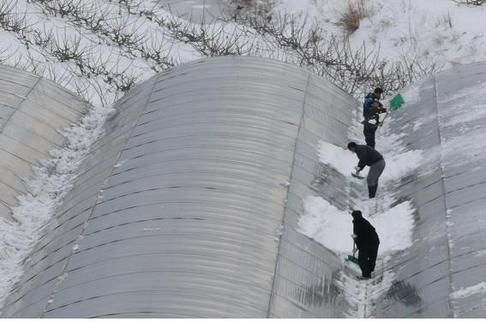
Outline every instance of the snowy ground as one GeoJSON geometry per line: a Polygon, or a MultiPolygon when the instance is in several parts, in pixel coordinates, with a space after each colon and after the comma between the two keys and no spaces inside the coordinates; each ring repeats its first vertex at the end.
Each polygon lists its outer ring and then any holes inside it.
{"type": "MultiPolygon", "coordinates": [[[[178,23],[187,24],[165,11],[158,1],[140,0],[134,8],[123,4],[131,1],[91,0],[80,1],[81,9],[75,16],[72,10],[61,14],[59,10],[68,0],[37,1],[17,0],[2,0],[0,4],[0,62],[39,74],[82,96],[93,104],[92,110],[82,122],[65,133],[70,143],[65,149],[53,152],[53,158],[30,179],[31,194],[20,198],[20,206],[14,211],[18,222],[2,221],[0,225],[0,274],[0,302],[21,274],[21,263],[35,242],[38,231],[54,212],[76,175],[76,164],[81,161],[89,149],[89,145],[102,133],[102,126],[113,102],[129,88],[157,73],[179,64],[203,57],[225,54],[238,54],[257,55],[293,62],[293,53],[286,49],[279,48],[253,31],[231,23],[214,22],[210,27],[214,33],[244,47],[249,38],[259,40],[253,48],[247,48],[241,53],[231,46],[229,52],[213,52],[204,47],[205,43],[174,32],[178,23]],[[41,190],[61,192],[54,196],[41,190]],[[161,17],[163,21],[153,18],[161,17]]],[[[443,68],[456,64],[485,60],[486,56],[486,7],[469,7],[457,4],[451,0],[367,0],[368,15],[361,21],[360,28],[348,37],[352,47],[360,48],[364,42],[368,48],[378,49],[382,58],[392,61],[415,57],[425,65],[431,63],[443,68]]],[[[307,215],[302,218],[301,225],[303,232],[337,252],[347,252],[351,247],[351,239],[331,238],[333,233],[351,234],[351,219],[348,213],[342,213],[322,198],[309,197],[304,201],[307,215]],[[333,232],[327,231],[327,226],[333,226],[333,232]]],[[[407,203],[398,204],[392,209],[385,208],[391,203],[384,195],[384,209],[370,220],[376,225],[382,239],[381,257],[410,246],[413,226],[411,219],[412,207],[407,203]],[[387,218],[392,210],[397,220],[392,223],[406,227],[404,234],[393,239],[385,233],[391,223],[387,218]]],[[[341,0],[275,0],[274,14],[289,12],[305,15],[318,22],[327,32],[338,35],[344,41],[346,35],[337,23],[347,4],[341,0]]],[[[423,157],[421,151],[384,150],[388,170],[383,176],[383,184],[414,169],[423,157]],[[413,162],[405,163],[406,158],[412,158],[413,162]]],[[[323,142],[317,149],[321,149],[321,160],[347,176],[356,162],[355,156],[339,147],[331,146],[323,142]],[[340,162],[328,156],[340,156],[340,162]]],[[[416,98],[416,92],[410,87],[406,99],[410,102],[416,98]]],[[[473,289],[454,294],[459,298],[465,292],[477,292],[473,289]]],[[[420,120],[414,126],[422,126],[428,120],[420,120]]],[[[185,30],[188,34],[195,33],[198,29],[185,30]]],[[[389,142],[381,141],[382,146],[389,147],[389,142]]]]}
{"type": "MultiPolygon", "coordinates": [[[[391,1],[381,0],[369,0],[364,2],[368,15],[360,23],[360,28],[348,37],[352,45],[357,48],[364,43],[371,48],[376,46],[380,48],[381,56],[391,60],[399,60],[404,56],[416,56],[425,61],[431,61],[445,69],[451,65],[482,61],[486,60],[486,22],[484,18],[486,14],[486,6],[479,7],[462,5],[450,0],[395,0],[391,1]]],[[[342,29],[337,26],[342,13],[346,8],[348,3],[357,4],[359,0],[344,1],[314,0],[277,0],[277,8],[282,11],[289,10],[295,13],[307,14],[333,33],[340,34],[345,37],[342,29]]]]}

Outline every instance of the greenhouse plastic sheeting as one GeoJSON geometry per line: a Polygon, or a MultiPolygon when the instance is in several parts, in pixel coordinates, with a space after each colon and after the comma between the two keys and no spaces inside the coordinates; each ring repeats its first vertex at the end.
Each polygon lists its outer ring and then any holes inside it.
{"type": "Polygon", "coordinates": [[[88,104],[54,83],[35,75],[10,67],[0,65],[0,214],[0,218],[9,218],[12,212],[11,208],[18,205],[17,197],[27,192],[24,181],[32,174],[32,166],[38,166],[40,161],[50,158],[49,151],[62,146],[64,142],[64,136],[58,132],[78,120],[88,108],[88,104]]]}
{"type": "Polygon", "coordinates": [[[395,255],[387,269],[396,273],[395,282],[375,310],[375,316],[398,317],[486,317],[486,305],[484,298],[486,279],[483,272],[486,268],[485,234],[486,222],[484,218],[486,206],[486,174],[484,166],[486,159],[484,143],[486,115],[479,110],[484,107],[484,90],[486,83],[486,63],[477,63],[468,65],[460,65],[413,86],[410,91],[415,97],[394,115],[395,134],[400,135],[404,145],[412,149],[422,149],[425,155],[421,168],[416,175],[404,178],[396,184],[396,199],[410,199],[417,209],[413,246],[405,251],[395,255]]]}
{"type": "MultiPolygon", "coordinates": [[[[106,123],[106,135],[96,143],[82,167],[80,175],[26,263],[24,276],[7,299],[2,311],[4,317],[329,317],[358,316],[353,302],[342,283],[343,260],[333,252],[298,232],[298,221],[304,213],[303,198],[314,195],[324,196],[342,211],[349,211],[346,178],[335,171],[329,171],[319,162],[318,147],[322,140],[345,148],[353,110],[360,104],[328,81],[314,76],[302,69],[271,60],[245,57],[221,57],[190,63],[154,77],[135,88],[116,104],[116,111],[106,123]]],[[[485,64],[457,67],[417,86],[417,99],[393,113],[394,129],[408,148],[421,149],[429,153],[421,170],[394,183],[391,191],[398,200],[410,200],[416,208],[413,246],[394,255],[382,270],[393,273],[394,279],[364,316],[405,317],[485,316],[480,293],[469,292],[467,297],[457,292],[482,282],[484,266],[484,224],[480,215],[485,202],[483,154],[455,160],[453,151],[443,151],[447,136],[460,136],[468,125],[447,126],[447,110],[455,108],[443,98],[486,79],[485,64]],[[417,127],[415,122],[426,119],[427,123],[417,127]]],[[[480,134],[482,120],[475,120],[469,129],[480,134]]]]}

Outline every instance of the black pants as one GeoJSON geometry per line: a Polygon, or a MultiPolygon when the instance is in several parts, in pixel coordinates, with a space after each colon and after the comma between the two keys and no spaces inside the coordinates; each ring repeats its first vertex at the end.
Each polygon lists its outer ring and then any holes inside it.
{"type": "Polygon", "coordinates": [[[368,190],[369,196],[370,199],[375,198],[378,185],[374,185],[372,186],[368,186],[368,190]]]}
{"type": "Polygon", "coordinates": [[[370,245],[369,247],[365,248],[359,249],[358,263],[362,272],[362,276],[365,277],[371,277],[371,272],[373,272],[375,268],[376,261],[379,244],[375,244],[377,245],[370,245]]]}
{"type": "Polygon", "coordinates": [[[371,147],[374,148],[375,146],[375,133],[377,129],[377,127],[375,126],[370,126],[366,124],[364,126],[363,133],[365,137],[366,144],[371,147]]]}

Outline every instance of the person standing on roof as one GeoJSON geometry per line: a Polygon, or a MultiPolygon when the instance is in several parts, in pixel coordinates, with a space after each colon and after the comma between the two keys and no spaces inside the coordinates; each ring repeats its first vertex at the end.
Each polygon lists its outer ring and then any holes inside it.
{"type": "Polygon", "coordinates": [[[358,263],[362,272],[360,279],[367,279],[371,278],[371,274],[374,270],[380,241],[375,229],[367,220],[362,217],[362,213],[358,210],[352,211],[353,223],[353,234],[352,236],[359,251],[358,258],[358,263]]]}
{"type": "Polygon", "coordinates": [[[356,154],[359,160],[358,164],[355,168],[357,175],[366,166],[370,167],[367,178],[369,197],[371,199],[375,197],[378,185],[378,181],[384,169],[386,164],[384,159],[382,155],[377,151],[373,148],[366,145],[359,145],[354,142],[349,142],[347,147],[351,151],[356,154]]]}
{"type": "Polygon", "coordinates": [[[365,97],[363,105],[363,115],[364,119],[361,123],[364,125],[363,132],[365,139],[367,145],[373,148],[375,147],[375,133],[380,123],[380,119],[379,114],[387,112],[386,108],[384,108],[380,101],[383,91],[381,87],[376,87],[372,93],[368,93],[365,97]]]}

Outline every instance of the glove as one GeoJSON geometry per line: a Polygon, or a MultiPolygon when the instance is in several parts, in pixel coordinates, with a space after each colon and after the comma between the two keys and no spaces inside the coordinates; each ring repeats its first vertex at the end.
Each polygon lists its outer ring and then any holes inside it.
{"type": "Polygon", "coordinates": [[[358,238],[357,237],[357,235],[355,234],[351,234],[351,237],[354,239],[358,238]]]}
{"type": "Polygon", "coordinates": [[[376,123],[378,122],[374,119],[370,119],[369,121],[368,119],[368,123],[374,125],[378,124],[376,123]]]}
{"type": "Polygon", "coordinates": [[[354,168],[356,172],[357,173],[358,173],[362,170],[357,166],[354,167],[354,168]]]}

